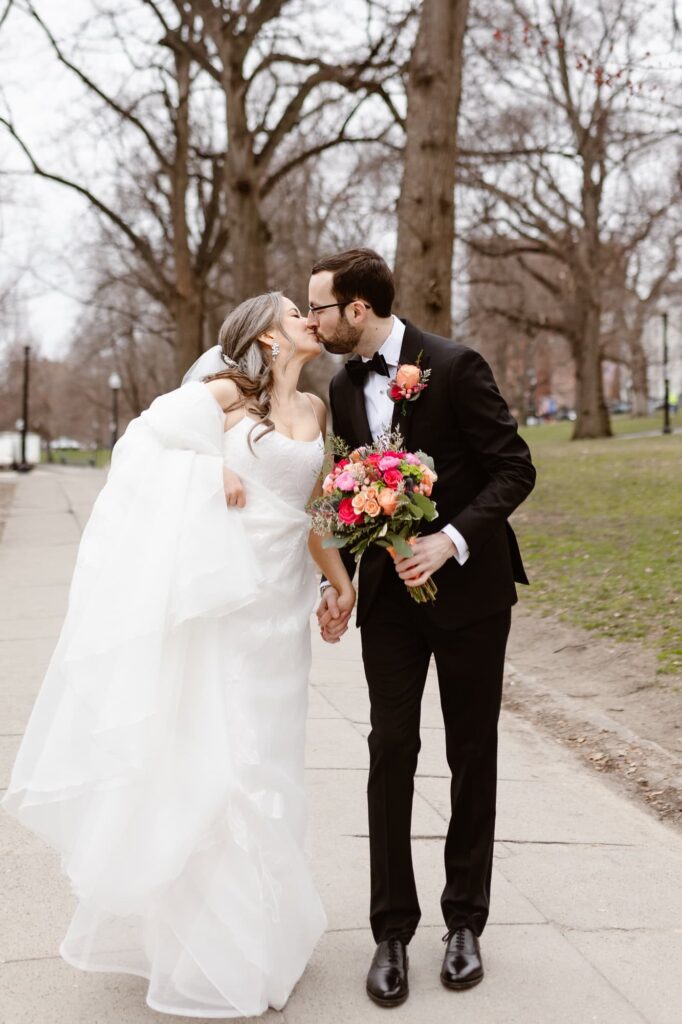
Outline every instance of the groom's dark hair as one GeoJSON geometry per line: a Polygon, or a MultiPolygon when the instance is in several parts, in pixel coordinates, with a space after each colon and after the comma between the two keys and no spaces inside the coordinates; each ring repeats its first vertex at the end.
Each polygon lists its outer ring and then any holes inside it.
{"type": "Polygon", "coordinates": [[[339,303],[346,304],[356,299],[362,299],[369,303],[378,317],[390,317],[395,291],[393,275],[384,259],[376,252],[367,248],[357,248],[344,251],[319,260],[313,265],[312,274],[327,271],[333,272],[332,291],[339,303]]]}

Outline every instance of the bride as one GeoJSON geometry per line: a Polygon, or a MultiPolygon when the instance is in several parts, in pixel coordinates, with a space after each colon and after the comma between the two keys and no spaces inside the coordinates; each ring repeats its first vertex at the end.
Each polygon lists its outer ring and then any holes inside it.
{"type": "Polygon", "coordinates": [[[218,345],[195,364],[181,388],[156,399],[129,427],[115,448],[110,473],[82,537],[64,625],[17,758],[3,806],[57,849],[79,904],[59,951],[67,962],[85,970],[135,973],[149,980],[147,1003],[154,1009],[176,1015],[223,1018],[256,1015],[285,1004],[327,922],[304,853],[303,752],[310,650],[309,620],[316,594],[316,577],[308,549],[342,596],[339,605],[352,609],[355,593],[336,549],[325,549],[310,529],[304,505],[319,486],[326,416],[322,401],[297,390],[300,370],[322,350],[294,303],[276,292],[242,302],[223,322],[218,345]]]}

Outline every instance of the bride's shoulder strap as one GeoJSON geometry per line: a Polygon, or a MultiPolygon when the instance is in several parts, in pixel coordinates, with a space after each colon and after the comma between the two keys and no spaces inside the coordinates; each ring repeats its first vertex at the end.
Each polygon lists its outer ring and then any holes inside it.
{"type": "Polygon", "coordinates": [[[326,407],[323,401],[316,395],[309,393],[304,393],[305,397],[309,400],[316,418],[320,426],[320,430],[324,430],[326,422],[326,407]]]}

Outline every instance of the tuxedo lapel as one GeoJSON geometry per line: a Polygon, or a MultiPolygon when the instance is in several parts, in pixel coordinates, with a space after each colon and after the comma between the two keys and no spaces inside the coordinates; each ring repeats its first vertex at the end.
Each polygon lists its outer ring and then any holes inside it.
{"type": "MultiPolygon", "coordinates": [[[[409,364],[415,365],[421,352],[420,367],[425,370],[428,366],[428,358],[424,352],[424,340],[422,332],[407,320],[402,320],[405,324],[405,330],[398,365],[409,364]]],[[[403,403],[399,401],[394,406],[391,426],[393,431],[400,430],[403,437],[405,448],[409,451],[409,433],[411,421],[415,407],[419,400],[405,403],[405,412],[403,413],[403,403]]]]}
{"type": "Polygon", "coordinates": [[[355,438],[355,447],[372,444],[372,437],[366,411],[363,387],[361,383],[353,383],[348,374],[344,369],[342,399],[347,405],[347,412],[355,438]]]}

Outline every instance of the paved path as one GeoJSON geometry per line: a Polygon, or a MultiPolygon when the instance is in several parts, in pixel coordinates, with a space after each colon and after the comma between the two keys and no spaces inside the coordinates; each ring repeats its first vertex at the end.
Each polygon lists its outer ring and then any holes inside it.
{"type": "MultiPolygon", "coordinates": [[[[434,679],[430,679],[423,705],[423,741],[415,797],[414,853],[424,920],[411,946],[411,999],[395,1013],[394,1024],[635,1024],[678,1024],[682,1016],[682,839],[607,787],[562,748],[507,713],[502,720],[498,831],[491,920],[482,941],[487,973],[482,985],[464,994],[445,991],[438,980],[443,928],[438,905],[448,801],[444,740],[434,679]]],[[[269,1013],[263,1019],[290,1024],[347,1024],[385,1022],[387,1011],[374,1007],[364,995],[364,978],[373,946],[366,918],[368,879],[365,796],[368,707],[355,633],[333,648],[315,641],[309,728],[308,779],[311,802],[311,849],[316,877],[329,914],[329,928],[283,1014],[269,1013]]],[[[0,549],[0,784],[6,786],[10,765],[59,628],[80,530],[104,476],[94,469],[39,469],[20,481],[0,549]]],[[[81,974],[63,963],[55,953],[73,905],[55,855],[5,815],[0,813],[0,844],[3,887],[0,909],[0,1020],[5,1024],[135,1024],[169,1019],[144,1007],[144,981],[126,976],[81,974]]]]}

